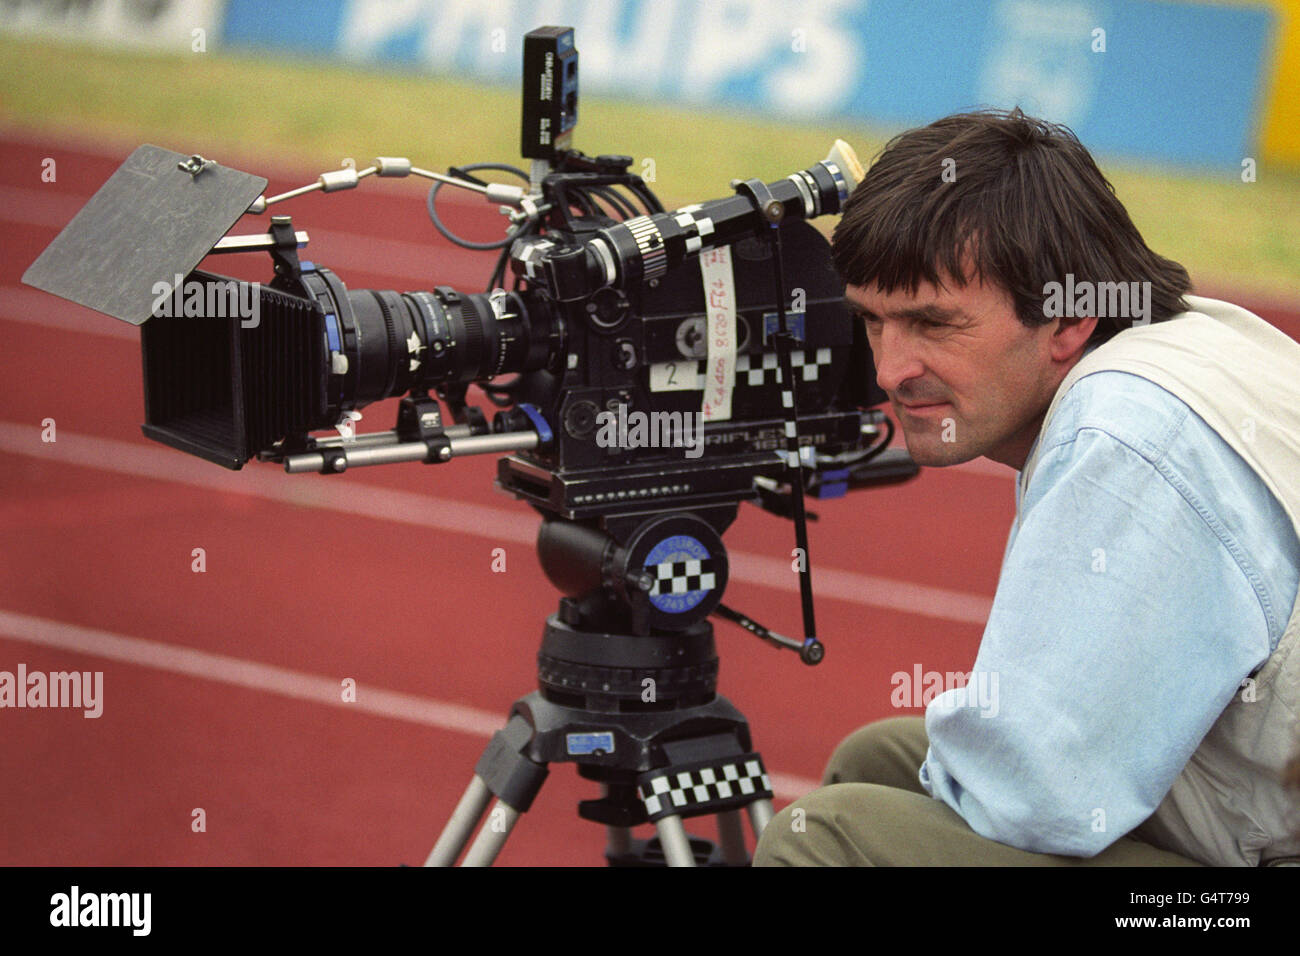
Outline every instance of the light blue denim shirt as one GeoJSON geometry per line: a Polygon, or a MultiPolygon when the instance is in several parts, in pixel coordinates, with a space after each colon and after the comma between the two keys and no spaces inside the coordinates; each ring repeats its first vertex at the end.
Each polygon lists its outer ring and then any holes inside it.
{"type": "Polygon", "coordinates": [[[919,779],[927,791],[953,808],[978,834],[1025,850],[1091,857],[1150,817],[1229,700],[1275,648],[1290,614],[1300,580],[1300,543],[1283,509],[1252,469],[1188,406],[1155,383],[1113,370],[1083,377],[1064,396],[1041,442],[1042,455],[1009,537],[996,595],[968,686],[939,695],[926,710],[930,746],[919,779]]]}

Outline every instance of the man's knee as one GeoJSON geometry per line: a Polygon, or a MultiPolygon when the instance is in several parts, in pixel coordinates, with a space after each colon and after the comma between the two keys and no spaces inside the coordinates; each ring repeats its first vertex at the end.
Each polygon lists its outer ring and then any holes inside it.
{"type": "Polygon", "coordinates": [[[1139,866],[1196,865],[1192,862],[1125,836],[1095,857],[1085,858],[1027,851],[980,836],[946,804],[927,796],[877,784],[841,783],[819,788],[775,815],[760,837],[754,856],[754,866],[878,866],[987,865],[1012,866],[1139,866]]]}
{"type": "Polygon", "coordinates": [[[877,721],[860,728],[841,741],[830,758],[823,777],[823,785],[843,783],[874,783],[901,788],[914,792],[923,792],[917,775],[927,747],[923,716],[900,716],[877,721]]]}
{"type": "Polygon", "coordinates": [[[842,866],[873,865],[869,843],[864,834],[864,821],[879,819],[871,808],[887,796],[891,788],[864,784],[837,784],[816,790],[775,814],[760,837],[754,855],[754,866],[842,866]]]}
{"type": "Polygon", "coordinates": [[[783,866],[800,865],[799,857],[803,854],[803,849],[798,842],[789,838],[796,832],[797,821],[801,822],[806,813],[801,801],[797,801],[774,815],[760,835],[756,845],[753,860],[753,866],[783,866]]]}

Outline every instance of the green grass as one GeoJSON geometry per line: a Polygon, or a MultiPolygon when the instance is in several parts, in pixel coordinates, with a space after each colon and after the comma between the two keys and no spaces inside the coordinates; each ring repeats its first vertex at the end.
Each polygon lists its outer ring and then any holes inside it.
{"type": "MultiPolygon", "coordinates": [[[[345,156],[363,163],[375,155],[404,155],[429,169],[482,160],[518,163],[518,89],[466,84],[428,75],[214,52],[173,56],[115,52],[0,36],[0,125],[18,125],[54,134],[69,131],[127,146],[149,141],[181,151],[239,157],[249,172],[259,159],[323,170],[337,167],[345,156]]],[[[1151,247],[1187,266],[1198,286],[1222,286],[1300,297],[1300,172],[1260,166],[1257,183],[1242,183],[1237,168],[1215,178],[1110,161],[1104,155],[1099,161],[1151,247]]],[[[704,111],[604,99],[584,93],[576,145],[586,152],[633,155],[637,172],[646,158],[654,159],[655,189],[669,207],[728,194],[732,177],[774,179],[823,157],[837,135],[853,144],[865,163],[884,145],[886,131],[834,120],[803,124],[779,123],[741,111],[704,111]]]]}

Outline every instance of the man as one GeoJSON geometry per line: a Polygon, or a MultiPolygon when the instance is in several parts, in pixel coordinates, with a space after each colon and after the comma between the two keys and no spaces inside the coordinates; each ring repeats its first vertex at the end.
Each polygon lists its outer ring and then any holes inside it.
{"type": "Polygon", "coordinates": [[[968,685],[937,696],[922,717],[895,718],[865,727],[840,744],[827,769],[824,786],[776,815],[759,841],[757,864],[1253,865],[1300,854],[1292,795],[1282,781],[1295,742],[1300,691],[1300,346],[1255,316],[1227,303],[1191,296],[1186,270],[1149,250],[1089,154],[1068,130],[1014,112],[958,114],[893,139],[848,202],[834,236],[834,257],[851,307],[865,324],[877,371],[916,462],[941,467],[984,456],[1018,470],[1017,506],[995,599],[968,685]]]}

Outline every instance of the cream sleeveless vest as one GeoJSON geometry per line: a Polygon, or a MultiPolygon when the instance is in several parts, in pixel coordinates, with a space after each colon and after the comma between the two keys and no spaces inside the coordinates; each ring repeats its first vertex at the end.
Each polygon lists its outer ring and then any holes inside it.
{"type": "MultiPolygon", "coordinates": [[[[1296,533],[1300,536],[1300,345],[1259,317],[1230,303],[1194,296],[1184,297],[1191,310],[1165,322],[1127,329],[1089,353],[1068,373],[1058,389],[1042,426],[1045,433],[1063,395],[1083,376],[1109,370],[1133,373],[1162,387],[1186,403],[1250,465],[1281,503],[1296,533]]],[[[1283,857],[1300,856],[1300,810],[1296,794],[1280,784],[1285,765],[1300,749],[1300,601],[1295,601],[1277,649],[1236,695],[1206,735],[1156,811],[1134,834],[1149,842],[1212,865],[1256,865],[1283,857]]],[[[1021,497],[1033,480],[1038,447],[1019,476],[1021,497]]]]}

